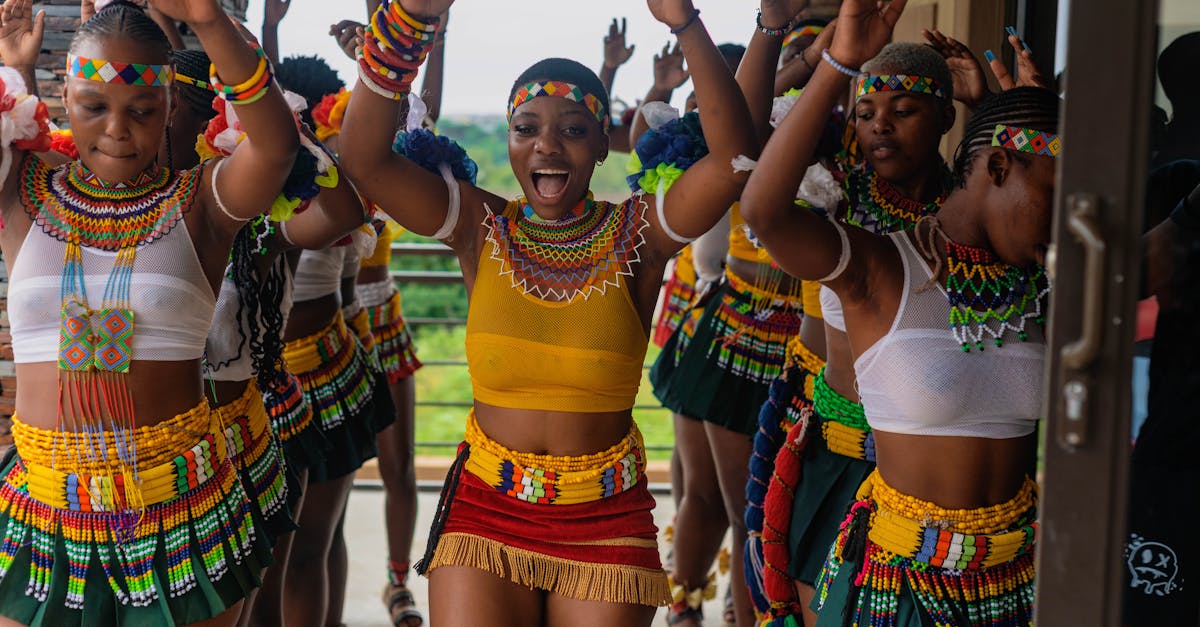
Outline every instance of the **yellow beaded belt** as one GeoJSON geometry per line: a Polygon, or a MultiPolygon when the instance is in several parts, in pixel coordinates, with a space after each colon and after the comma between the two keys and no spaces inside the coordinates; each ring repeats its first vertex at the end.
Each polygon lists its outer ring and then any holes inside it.
{"type": "Polygon", "coordinates": [[[298,374],[327,369],[331,369],[335,366],[344,366],[344,363],[332,364],[329,362],[337,356],[343,356],[341,361],[349,361],[344,355],[350,353],[343,350],[347,343],[353,341],[350,330],[346,324],[341,312],[339,311],[332,322],[325,328],[313,334],[287,342],[283,352],[286,369],[290,372],[298,374]]]}
{"type": "Polygon", "coordinates": [[[951,510],[901,493],[887,485],[877,471],[870,475],[856,494],[859,501],[874,501],[876,509],[872,515],[868,536],[871,542],[888,552],[937,567],[959,570],[972,570],[991,567],[1009,562],[1031,551],[1035,541],[1037,525],[1036,518],[1037,487],[1034,481],[1027,478],[1015,497],[1003,503],[983,508],[951,510]]]}
{"type": "MultiPolygon", "coordinates": [[[[216,418],[205,400],[191,410],[162,423],[134,430],[129,442],[119,442],[112,432],[80,433],[39,429],[25,424],[14,415],[13,439],[25,471],[30,497],[53,508],[85,512],[127,511],[170,501],[203,485],[226,463],[227,448],[216,418]],[[118,448],[137,451],[139,459],[133,468],[119,463],[118,448]]],[[[9,481],[19,483],[21,478],[10,475],[9,481]]]]}
{"type": "Polygon", "coordinates": [[[820,420],[822,435],[828,450],[833,453],[855,459],[875,463],[875,437],[868,424],[861,404],[851,401],[830,388],[826,381],[823,368],[815,379],[813,396],[814,412],[820,420]]]}
{"type": "Polygon", "coordinates": [[[470,448],[465,468],[485,482],[508,495],[526,502],[544,504],[575,504],[595,501],[630,489],[644,478],[645,461],[641,433],[634,423],[625,439],[604,451],[589,455],[575,457],[529,454],[509,450],[483,433],[472,410],[468,417],[465,439],[470,448]]]}
{"type": "Polygon", "coordinates": [[[802,307],[802,300],[795,295],[776,292],[750,283],[741,278],[730,269],[726,267],[725,277],[730,286],[735,291],[746,295],[755,303],[768,303],[772,306],[793,309],[799,311],[802,307]]]}
{"type": "Polygon", "coordinates": [[[259,459],[270,444],[270,438],[266,437],[269,426],[269,419],[259,390],[255,381],[251,379],[243,392],[238,398],[223,406],[214,408],[223,426],[228,444],[228,455],[231,460],[236,460],[245,456],[253,461],[259,459]]]}
{"type": "Polygon", "coordinates": [[[372,330],[371,321],[369,313],[365,307],[359,307],[347,322],[347,326],[355,333],[364,351],[369,352],[375,347],[376,341],[373,335],[372,330]]]}

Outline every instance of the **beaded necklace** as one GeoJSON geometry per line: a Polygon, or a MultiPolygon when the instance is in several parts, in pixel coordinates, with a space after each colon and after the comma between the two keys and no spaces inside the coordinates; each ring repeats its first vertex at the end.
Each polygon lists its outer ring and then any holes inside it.
{"type": "Polygon", "coordinates": [[[1021,268],[1000,262],[990,251],[953,242],[943,234],[948,274],[946,284],[946,292],[950,306],[949,322],[955,338],[961,345],[964,352],[970,352],[972,345],[981,352],[984,348],[984,335],[990,336],[996,348],[1003,346],[1005,332],[1015,333],[1019,340],[1024,341],[1029,337],[1025,327],[1030,318],[1040,325],[1044,325],[1044,300],[1051,289],[1041,265],[1031,269],[1021,268]]]}
{"type": "Polygon", "coordinates": [[[850,203],[846,213],[846,222],[878,234],[887,233],[912,228],[921,217],[934,214],[940,208],[948,193],[949,185],[944,183],[936,200],[926,203],[912,200],[904,196],[873,170],[867,176],[865,170],[852,171],[846,182],[850,203]]]}
{"type": "Polygon", "coordinates": [[[644,216],[645,203],[635,196],[624,203],[616,204],[585,199],[563,219],[550,221],[537,218],[524,198],[511,201],[502,214],[489,213],[485,223],[489,230],[487,237],[492,246],[491,258],[501,263],[500,275],[509,275],[514,288],[544,300],[569,302],[579,297],[587,298],[594,292],[604,294],[608,286],[618,287],[620,276],[632,277],[633,265],[640,261],[639,249],[645,241],[642,231],[649,226],[644,216]]]}
{"type": "MultiPolygon", "coordinates": [[[[131,367],[134,317],[130,301],[130,288],[137,248],[165,235],[180,221],[194,196],[200,168],[176,174],[162,167],[149,169],[130,182],[116,183],[105,182],[77,161],[52,169],[39,159],[31,159],[22,176],[21,200],[32,220],[48,235],[65,243],[61,288],[58,415],[62,432],[83,434],[93,441],[104,441],[106,431],[112,431],[117,460],[111,460],[113,472],[103,479],[115,485],[119,477],[137,479],[134,406],[126,375],[131,367]],[[88,299],[82,253],[83,246],[117,253],[98,309],[93,309],[88,299]]],[[[117,490],[100,490],[107,511],[128,508],[115,500],[117,490]]],[[[108,459],[108,449],[92,447],[75,453],[81,457],[108,459]]]]}

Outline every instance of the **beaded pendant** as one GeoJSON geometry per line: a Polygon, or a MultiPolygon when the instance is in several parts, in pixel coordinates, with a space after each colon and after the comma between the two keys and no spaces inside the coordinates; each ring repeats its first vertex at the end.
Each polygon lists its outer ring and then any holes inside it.
{"type": "Polygon", "coordinates": [[[586,199],[564,219],[553,221],[542,220],[524,209],[528,204],[523,197],[510,202],[502,214],[489,213],[485,223],[489,230],[487,238],[492,245],[491,258],[501,263],[500,275],[509,275],[513,288],[544,300],[566,302],[589,297],[594,293],[604,294],[608,286],[619,287],[621,276],[633,277],[633,265],[640,261],[639,250],[645,241],[643,230],[649,226],[644,216],[645,204],[639,195],[617,204],[586,199]]]}
{"type": "Polygon", "coordinates": [[[874,171],[864,170],[853,171],[847,178],[846,183],[850,204],[845,216],[846,222],[877,234],[882,234],[913,228],[922,217],[936,213],[948,194],[950,184],[944,184],[937,198],[933,202],[923,203],[907,198],[874,171]]]}
{"type": "Polygon", "coordinates": [[[962,245],[946,239],[946,257],[948,272],[946,291],[950,306],[949,323],[955,338],[960,344],[964,352],[970,352],[973,347],[982,351],[987,337],[997,348],[1003,345],[1006,333],[1013,334],[1021,341],[1028,339],[1027,324],[1031,319],[1039,325],[1044,325],[1044,304],[1051,287],[1042,267],[1027,269],[1006,264],[1000,261],[990,252],[983,249],[962,245]]]}

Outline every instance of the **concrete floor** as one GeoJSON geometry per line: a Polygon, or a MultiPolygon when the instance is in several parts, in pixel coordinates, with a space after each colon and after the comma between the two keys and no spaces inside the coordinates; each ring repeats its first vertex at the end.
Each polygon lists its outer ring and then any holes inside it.
{"type": "MultiPolygon", "coordinates": [[[[353,491],[350,498],[346,523],[346,533],[350,558],[350,573],[343,619],[349,627],[391,627],[386,611],[380,599],[380,594],[386,578],[384,559],[386,542],[383,524],[383,492],[377,489],[359,488],[353,491]]],[[[419,519],[414,543],[413,560],[418,559],[425,546],[428,532],[439,493],[431,491],[422,491],[419,496],[419,519]]],[[[669,523],[674,513],[673,503],[667,495],[660,495],[654,514],[656,523],[660,529],[669,523]]],[[[722,627],[725,623],[721,620],[722,604],[720,598],[705,603],[706,627],[722,627]]],[[[427,607],[427,582],[424,578],[413,575],[409,584],[423,612],[427,607]]],[[[665,611],[661,610],[653,625],[665,625],[665,611]]],[[[728,579],[727,574],[719,579],[719,590],[723,595],[728,579]]]]}

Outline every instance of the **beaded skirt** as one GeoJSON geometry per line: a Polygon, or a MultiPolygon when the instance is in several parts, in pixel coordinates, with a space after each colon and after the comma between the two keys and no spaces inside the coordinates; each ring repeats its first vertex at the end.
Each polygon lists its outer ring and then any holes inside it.
{"type": "Polygon", "coordinates": [[[422,365],[417,357],[413,341],[402,312],[402,299],[399,291],[393,288],[392,295],[384,302],[377,305],[366,305],[365,310],[369,318],[370,330],[376,341],[378,357],[383,371],[387,377],[389,384],[393,384],[412,375],[422,365]]]}
{"type": "Polygon", "coordinates": [[[714,423],[731,430],[750,436],[757,430],[759,409],[767,399],[770,383],[782,373],[787,342],[799,333],[802,314],[799,300],[763,291],[727,272],[725,281],[699,315],[690,315],[667,342],[651,370],[650,377],[655,395],[663,405],[677,414],[714,423]]]}
{"type": "Polygon", "coordinates": [[[270,560],[270,544],[255,519],[254,502],[239,479],[220,420],[204,400],[195,408],[161,423],[135,429],[129,441],[104,431],[85,435],[32,428],[14,418],[14,447],[0,469],[0,528],[5,529],[0,552],[0,614],[26,625],[53,627],[107,625],[169,626],[209,620],[243,600],[259,582],[259,575],[270,560]],[[140,450],[136,468],[116,468],[117,447],[140,450]]]}
{"type": "Polygon", "coordinates": [[[372,331],[370,319],[367,309],[358,303],[351,307],[343,309],[343,317],[348,327],[354,334],[371,370],[377,373],[382,372],[378,354],[378,347],[376,339],[372,331]]]}
{"type": "Polygon", "coordinates": [[[578,457],[561,457],[520,453],[504,448],[481,431],[471,413],[459,463],[451,471],[438,513],[445,523],[431,535],[432,556],[419,569],[433,570],[442,566],[467,566],[483,570],[527,587],[549,591],[579,600],[661,606],[670,602],[667,578],[661,566],[652,511],[655,503],[647,488],[641,436],[634,425],[625,439],[604,452],[578,457]]]}
{"type": "Polygon", "coordinates": [[[314,420],[312,408],[304,394],[298,378],[289,372],[280,371],[279,376],[261,391],[265,408],[269,416],[271,428],[281,446],[284,458],[287,483],[287,499],[290,510],[295,510],[303,493],[304,483],[301,479],[307,468],[322,461],[330,446],[314,420]]]}
{"type": "Polygon", "coordinates": [[[683,248],[673,260],[669,277],[663,287],[658,310],[653,326],[652,341],[656,346],[663,347],[670,337],[681,324],[695,297],[696,276],[690,245],[683,248]]]}
{"type": "Polygon", "coordinates": [[[979,509],[951,510],[902,494],[886,484],[875,471],[865,480],[834,544],[817,584],[818,627],[833,625],[877,625],[957,627],[1021,627],[1032,625],[1033,618],[1037,485],[1028,477],[1016,496],[1004,503],[979,509]]]}
{"type": "Polygon", "coordinates": [[[304,395],[314,412],[314,421],[330,447],[323,459],[309,467],[309,482],[319,482],[338,478],[355,471],[366,461],[377,455],[375,436],[395,420],[393,405],[386,389],[386,380],[372,371],[360,344],[339,314],[323,331],[287,343],[283,352],[287,370],[296,375],[304,395]]]}
{"type": "Polygon", "coordinates": [[[251,380],[240,397],[228,404],[214,409],[220,418],[229,444],[229,459],[237,469],[244,488],[251,498],[255,516],[261,523],[272,543],[281,535],[296,529],[288,502],[288,489],[282,448],[270,427],[270,421],[260,393],[255,382],[251,380]]]}

